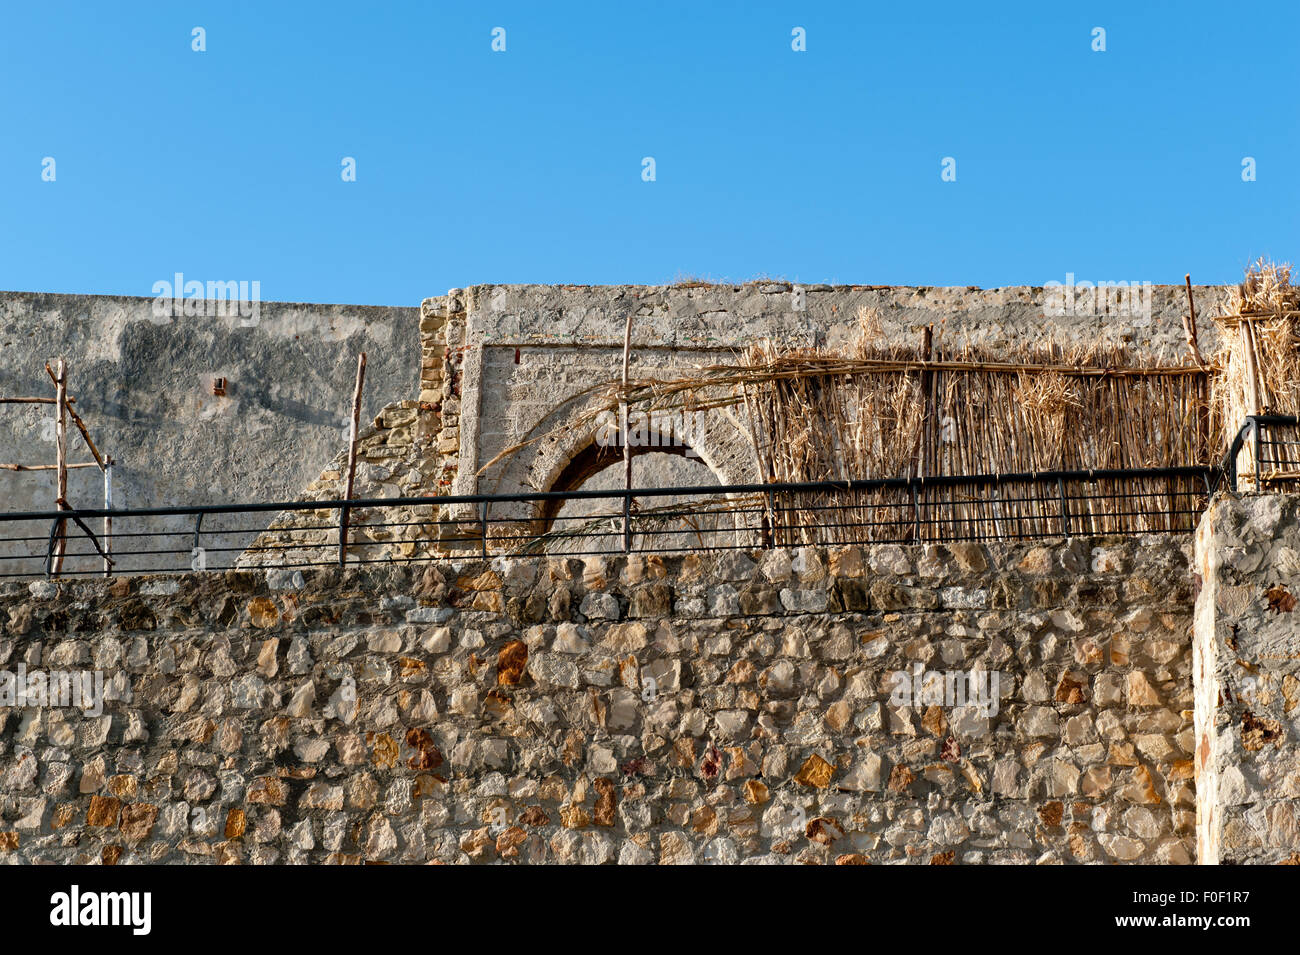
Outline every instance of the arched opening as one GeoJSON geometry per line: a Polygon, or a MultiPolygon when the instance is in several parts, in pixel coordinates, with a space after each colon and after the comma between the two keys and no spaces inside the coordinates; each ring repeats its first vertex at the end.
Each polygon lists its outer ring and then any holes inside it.
{"type": "MultiPolygon", "coordinates": [[[[663,447],[632,447],[633,488],[715,485],[719,483],[715,475],[689,448],[680,445],[663,447]],[[651,456],[661,457],[666,460],[646,460],[651,456]],[[682,477],[689,477],[693,480],[683,482],[682,477]]],[[[549,490],[560,492],[576,490],[581,488],[592,490],[619,490],[624,487],[623,446],[617,443],[601,444],[593,442],[581,450],[562,469],[549,490]],[[591,484],[598,474],[602,477],[591,484]]],[[[612,501],[598,499],[590,502],[579,500],[564,501],[552,499],[541,503],[538,532],[547,533],[562,510],[572,510],[588,502],[607,509],[612,501]]]]}
{"type": "MultiPolygon", "coordinates": [[[[595,415],[567,403],[545,415],[524,435],[533,439],[506,456],[483,491],[508,495],[510,490],[560,492],[583,490],[621,491],[624,487],[623,448],[616,412],[595,415]]],[[[710,411],[687,414],[634,413],[628,423],[633,467],[632,488],[712,487],[757,482],[757,462],[745,432],[730,415],[710,411]]],[[[622,497],[495,502],[488,519],[495,524],[496,548],[509,553],[578,554],[584,540],[588,552],[617,553],[624,549],[622,497]],[[604,525],[581,526],[603,519],[604,525]]],[[[633,497],[632,546],[635,550],[660,549],[675,535],[682,548],[722,546],[762,546],[762,505],[713,495],[662,495],[633,497]],[[734,531],[728,538],[717,531],[734,531]]]]}
{"type": "MultiPolygon", "coordinates": [[[[546,551],[550,553],[571,553],[616,552],[622,549],[622,501],[618,498],[581,498],[565,500],[551,499],[540,503],[532,532],[538,537],[547,536],[546,551]]],[[[704,545],[709,534],[720,526],[716,514],[695,515],[683,512],[702,503],[698,495],[664,495],[637,499],[633,527],[637,549],[673,549],[704,545]]],[[[720,486],[721,482],[712,469],[684,445],[655,447],[632,447],[632,488],[659,488],[720,486]]],[[[604,445],[593,442],[578,452],[560,471],[550,490],[621,490],[626,486],[622,445],[612,443],[604,445]]]]}

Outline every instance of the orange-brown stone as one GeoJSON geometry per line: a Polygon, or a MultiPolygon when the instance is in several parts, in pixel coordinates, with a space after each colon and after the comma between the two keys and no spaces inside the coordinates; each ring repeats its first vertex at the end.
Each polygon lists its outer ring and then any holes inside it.
{"type": "Polygon", "coordinates": [[[520,817],[520,822],[526,825],[533,826],[544,826],[550,824],[550,819],[547,813],[539,806],[532,806],[523,812],[520,817]]]}
{"type": "Polygon", "coordinates": [[[915,776],[907,766],[900,764],[893,766],[887,786],[892,792],[901,792],[911,785],[915,778],[915,776]]]}
{"type": "Polygon", "coordinates": [[[120,808],[120,800],[109,797],[92,796],[87,816],[87,825],[108,827],[117,825],[120,808]]]}
{"type": "Polygon", "coordinates": [[[495,845],[496,851],[503,858],[516,858],[519,854],[519,847],[527,840],[527,831],[517,826],[512,826],[498,836],[495,845]]]}
{"type": "Polygon", "coordinates": [[[497,666],[497,679],[498,685],[516,685],[520,683],[527,664],[528,656],[528,648],[524,642],[516,640],[508,643],[499,650],[497,666]]]}
{"type": "Polygon", "coordinates": [[[1051,801],[1039,807],[1037,813],[1045,826],[1054,828],[1060,826],[1063,818],[1064,810],[1063,802],[1057,801],[1051,801]]]}
{"type": "Polygon", "coordinates": [[[745,800],[751,804],[756,805],[764,805],[769,799],[769,789],[765,784],[757,780],[752,779],[746,781],[743,786],[743,792],[745,800]]]}
{"type": "Polygon", "coordinates": [[[415,754],[407,760],[407,766],[412,769],[421,770],[431,770],[440,767],[444,760],[443,756],[427,731],[421,728],[412,728],[407,733],[405,739],[407,746],[415,750],[415,754]]]}
{"type": "Polygon", "coordinates": [[[268,629],[277,625],[280,617],[279,611],[273,601],[264,597],[258,597],[250,601],[248,608],[251,623],[255,628],[268,629]]]}
{"type": "Polygon", "coordinates": [[[804,763],[795,777],[795,781],[802,785],[814,788],[825,788],[829,783],[833,774],[833,766],[814,752],[804,763]]]}
{"type": "Polygon", "coordinates": [[[836,822],[828,817],[817,817],[809,820],[805,828],[805,836],[811,841],[828,846],[834,841],[844,836],[843,828],[836,822]]]}
{"type": "Polygon", "coordinates": [[[607,778],[601,777],[596,779],[593,785],[598,795],[594,808],[594,821],[597,826],[612,827],[615,823],[616,800],[614,783],[607,778]]]}
{"type": "Polygon", "coordinates": [[[274,777],[256,777],[248,791],[247,798],[248,803],[278,806],[283,806],[287,798],[287,788],[282,781],[274,777]]]}

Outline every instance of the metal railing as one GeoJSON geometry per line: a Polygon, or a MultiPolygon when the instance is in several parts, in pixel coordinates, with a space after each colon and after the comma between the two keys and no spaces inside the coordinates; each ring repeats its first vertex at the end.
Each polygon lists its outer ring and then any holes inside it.
{"type": "Polygon", "coordinates": [[[1300,479],[1300,416],[1260,415],[1247,417],[1219,466],[1088,470],[714,486],[532,492],[519,494],[342,499],[118,509],[112,507],[0,513],[0,579],[265,567],[299,568],[387,563],[416,563],[499,556],[655,553],[816,545],[1008,540],[1191,531],[1214,491],[1265,488],[1300,479]]]}
{"type": "Polygon", "coordinates": [[[1219,468],[1224,485],[1235,492],[1244,480],[1258,491],[1270,485],[1300,480],[1300,417],[1280,415],[1248,415],[1225,455],[1219,468]],[[1245,451],[1249,467],[1242,471],[1240,459],[1245,451]]]}
{"type": "Polygon", "coordinates": [[[66,535],[62,576],[265,567],[300,568],[383,563],[415,563],[495,556],[605,554],[765,548],[782,546],[1036,539],[1066,536],[1190,532],[1222,476],[1216,467],[1086,470],[799,483],[536,492],[517,494],[323,500],[119,509],[97,508],[0,514],[0,578],[53,576],[60,535],[66,535]],[[547,501],[564,505],[544,524],[538,515],[547,501]],[[112,517],[111,529],[96,535],[87,521],[112,517]],[[269,529],[256,515],[282,514],[269,529]],[[346,536],[340,533],[344,513],[351,515],[346,536]],[[447,516],[455,508],[475,516],[447,516]]]}

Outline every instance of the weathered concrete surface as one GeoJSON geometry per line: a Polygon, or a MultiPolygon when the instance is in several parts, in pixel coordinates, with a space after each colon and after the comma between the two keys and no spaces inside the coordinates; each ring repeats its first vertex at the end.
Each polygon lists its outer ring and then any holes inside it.
{"type": "Polygon", "coordinates": [[[0,670],[100,670],[106,699],[101,714],[56,705],[0,706],[0,862],[451,862],[675,864],[697,862],[884,864],[1190,862],[1193,837],[1189,539],[1166,537],[1025,544],[782,550],[584,560],[557,558],[305,573],[286,570],[0,585],[0,670]],[[1001,675],[980,706],[943,696],[954,672],[1001,675]],[[940,674],[917,698],[899,700],[895,672],[940,674]]]}
{"type": "MultiPolygon", "coordinates": [[[[399,462],[397,481],[388,467],[359,476],[357,495],[497,493],[565,489],[604,426],[588,418],[593,407],[609,400],[603,388],[620,375],[626,317],[632,316],[631,374],[635,377],[688,378],[697,366],[732,362],[736,351],[764,337],[794,345],[837,345],[854,335],[862,308],[879,312],[883,340],[918,342],[923,327],[935,326],[937,348],[979,344],[1011,350],[1052,339],[1064,345],[1123,344],[1138,355],[1179,363],[1187,359],[1181,318],[1187,301],[1182,287],[1154,287],[1145,298],[1102,300],[1103,306],[1060,315],[1043,288],[976,289],[836,287],[761,283],[744,286],[685,287],[476,286],[425,300],[420,313],[421,353],[417,424],[384,438],[385,452],[399,462]]],[[[690,460],[649,450],[634,465],[637,485],[751,483],[762,479],[743,407],[712,409],[672,425],[674,442],[690,448],[690,460]]],[[[479,520],[473,505],[437,508],[436,519],[447,522],[431,536],[460,538],[479,520]]],[[[493,504],[492,519],[537,520],[540,505],[493,504]]],[[[337,460],[307,490],[308,496],[338,495],[337,460]]],[[[1202,317],[1213,312],[1223,288],[1197,287],[1202,317]]],[[[622,466],[591,476],[589,487],[622,486],[622,466]]],[[[1202,348],[1213,350],[1216,331],[1203,321],[1202,348]]],[[[564,508],[561,517],[601,511],[593,506],[564,508]]],[[[277,524],[289,528],[293,514],[277,524]]]]}
{"type": "MultiPolygon", "coordinates": [[[[101,451],[116,458],[114,505],[121,507],[295,499],[346,440],[357,352],[368,352],[364,420],[391,402],[411,396],[418,383],[418,309],[262,302],[256,326],[239,317],[154,317],[151,298],[9,293],[0,293],[0,396],[53,396],[44,364],[62,355],[68,360],[70,387],[101,451]],[[227,396],[215,397],[210,386],[214,375],[228,379],[227,396]]],[[[0,463],[54,463],[51,405],[0,406],[0,463]]],[[[54,477],[49,473],[0,472],[0,511],[49,510],[53,505],[54,477]]],[[[102,481],[96,469],[71,472],[69,499],[74,506],[102,506],[102,481]]],[[[74,460],[90,460],[75,434],[69,438],[74,460]]],[[[158,547],[161,538],[145,537],[129,545],[137,550],[158,547]]],[[[251,526],[246,516],[241,524],[211,519],[211,527],[251,526]]],[[[143,529],[176,528],[156,520],[143,529]]]]}
{"type": "MultiPolygon", "coordinates": [[[[1047,290],[1030,286],[993,289],[795,285],[777,282],[734,286],[475,286],[425,300],[422,310],[431,333],[424,336],[424,367],[440,369],[441,390],[421,393],[421,400],[440,404],[440,450],[449,457],[453,493],[508,493],[525,489],[549,490],[566,464],[592,442],[591,427],[575,426],[592,401],[591,388],[620,375],[626,318],[632,315],[632,377],[685,377],[698,365],[728,363],[733,353],[764,337],[794,345],[837,345],[854,335],[861,308],[878,311],[885,341],[919,342],[924,326],[934,325],[937,348],[977,344],[1010,349],[1051,340],[1067,345],[1123,344],[1135,354],[1181,364],[1187,354],[1181,317],[1186,312],[1186,291],[1178,286],[1153,286],[1146,304],[1122,299],[1096,306],[1081,299],[1074,314],[1054,314],[1047,290]],[[486,467],[500,452],[543,435],[551,435],[491,467],[486,467]]],[[[713,412],[696,449],[721,483],[756,480],[759,475],[745,424],[732,413],[713,412]]],[[[1218,330],[1208,320],[1226,289],[1195,286],[1202,351],[1213,352],[1218,330]]]]}
{"type": "MultiPolygon", "coordinates": [[[[1047,314],[1049,291],[1041,287],[1015,286],[1001,288],[795,285],[785,282],[758,282],[745,285],[595,286],[535,285],[478,285],[427,300],[430,309],[458,311],[456,299],[471,316],[467,343],[503,346],[557,344],[622,347],[626,314],[634,314],[633,346],[639,349],[731,350],[766,336],[796,344],[836,344],[852,337],[859,309],[870,306],[880,312],[886,337],[914,341],[921,327],[934,323],[939,342],[1018,346],[1054,337],[1061,341],[1089,343],[1096,340],[1130,344],[1137,352],[1181,357],[1184,351],[1181,317],[1186,311],[1186,292],[1183,286],[1151,286],[1150,315],[1138,314],[1142,309],[1079,310],[1069,315],[1047,314]]],[[[1194,286],[1203,350],[1217,345],[1217,332],[1207,318],[1228,288],[1217,286],[1194,286]]]]}
{"type": "Polygon", "coordinates": [[[1203,864],[1300,863],[1300,667],[1300,497],[1270,494],[1217,498],[1204,515],[1197,533],[1196,568],[1201,584],[1196,604],[1195,633],[1198,857],[1203,864]]]}

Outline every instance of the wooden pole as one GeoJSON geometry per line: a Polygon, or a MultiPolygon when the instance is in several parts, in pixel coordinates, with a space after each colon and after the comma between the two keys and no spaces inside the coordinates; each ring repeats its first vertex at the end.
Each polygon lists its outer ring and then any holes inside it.
{"type": "MultiPolygon", "coordinates": [[[[57,363],[57,372],[55,376],[56,394],[56,413],[55,424],[57,477],[56,482],[56,510],[68,510],[66,498],[67,490],[66,393],[66,362],[61,357],[57,363]]],[[[54,559],[51,566],[51,576],[57,577],[61,572],[66,545],[66,520],[59,520],[57,526],[54,559]]]]}
{"type": "MultiPolygon", "coordinates": [[[[632,314],[629,310],[626,320],[622,367],[621,416],[620,424],[623,448],[625,487],[625,491],[630,492],[632,485],[632,470],[629,427],[628,390],[629,376],[630,340],[632,324],[632,314]]],[[[630,552],[631,536],[630,513],[630,493],[625,495],[623,503],[623,552],[630,552]]]]}
{"type": "MultiPolygon", "coordinates": [[[[933,373],[928,370],[921,370],[919,377],[919,386],[921,405],[921,415],[915,447],[912,474],[915,478],[922,476],[933,467],[930,435],[931,403],[931,380],[933,373]]],[[[922,533],[919,495],[914,487],[912,497],[911,520],[914,544],[920,542],[922,533]]],[[[924,328],[921,353],[923,361],[930,362],[933,350],[933,324],[924,328]]]]}
{"type": "MultiPolygon", "coordinates": [[[[353,494],[360,416],[366,361],[366,352],[360,352],[358,359],[354,396],[351,415],[349,445],[348,466],[344,499],[349,501],[353,494]]],[[[340,565],[345,564],[350,510],[345,505],[341,510],[338,560],[340,565]]]]}
{"type": "Polygon", "coordinates": [[[1242,320],[1238,326],[1242,345],[1245,364],[1246,378],[1246,391],[1245,395],[1246,411],[1248,415],[1258,415],[1260,411],[1260,399],[1254,335],[1251,323],[1247,320],[1242,320]]]}
{"type": "MultiPolygon", "coordinates": [[[[21,471],[35,471],[58,470],[59,466],[57,464],[51,465],[32,465],[10,464],[0,464],[0,470],[21,471]]],[[[83,462],[79,463],[68,463],[63,466],[68,470],[86,468],[97,468],[99,465],[93,462],[83,462]]]]}
{"type": "MultiPolygon", "coordinates": [[[[754,449],[762,483],[772,483],[770,460],[764,455],[759,437],[757,411],[748,383],[742,382],[742,390],[751,443],[754,449]]],[[[764,514],[760,521],[760,547],[767,548],[772,546],[775,523],[775,514],[772,505],[772,494],[764,495],[764,514]]]]}
{"type": "Polygon", "coordinates": [[[1185,277],[1185,281],[1189,306],[1189,314],[1183,318],[1184,328],[1188,346],[1193,359],[1198,367],[1205,368],[1206,363],[1199,350],[1198,343],[1198,334],[1191,281],[1189,272],[1185,277]]]}
{"type": "MultiPolygon", "coordinates": [[[[920,372],[919,386],[921,394],[922,412],[913,472],[914,476],[921,476],[934,468],[931,459],[931,442],[928,437],[930,431],[931,407],[931,384],[932,372],[927,369],[920,372]]],[[[922,352],[923,360],[928,363],[931,359],[933,347],[933,324],[926,326],[923,331],[922,352]]]]}
{"type": "MultiPolygon", "coordinates": [[[[87,447],[94,458],[97,465],[102,470],[106,467],[103,459],[91,438],[87,427],[85,423],[73,408],[74,399],[65,395],[65,404],[67,412],[80,432],[87,447]]],[[[47,373],[54,379],[54,373],[47,362],[46,367],[47,373]]]]}
{"type": "Polygon", "coordinates": [[[1212,442],[1210,438],[1210,418],[1209,403],[1210,383],[1208,373],[1209,366],[1199,350],[1197,323],[1190,274],[1186,273],[1185,278],[1189,309],[1188,315],[1184,320],[1184,327],[1193,360],[1203,370],[1207,371],[1206,376],[1196,384],[1196,392],[1198,399],[1196,437],[1198,443],[1195,455],[1199,461],[1200,454],[1207,453],[1212,442]]]}

